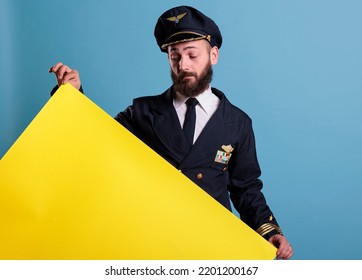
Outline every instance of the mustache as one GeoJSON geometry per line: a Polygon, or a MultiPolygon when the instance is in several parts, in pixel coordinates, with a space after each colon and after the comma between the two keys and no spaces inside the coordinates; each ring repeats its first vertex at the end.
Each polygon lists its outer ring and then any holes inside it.
{"type": "Polygon", "coordinates": [[[186,77],[193,77],[197,78],[197,74],[194,72],[180,71],[178,75],[178,78],[181,79],[182,79],[186,77]]]}

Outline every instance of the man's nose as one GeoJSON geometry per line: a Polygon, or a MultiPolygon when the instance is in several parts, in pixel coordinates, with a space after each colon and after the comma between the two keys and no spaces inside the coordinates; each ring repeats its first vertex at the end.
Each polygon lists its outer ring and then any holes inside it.
{"type": "Polygon", "coordinates": [[[182,57],[179,61],[179,70],[186,71],[190,70],[189,69],[189,59],[185,58],[187,57],[182,57]]]}

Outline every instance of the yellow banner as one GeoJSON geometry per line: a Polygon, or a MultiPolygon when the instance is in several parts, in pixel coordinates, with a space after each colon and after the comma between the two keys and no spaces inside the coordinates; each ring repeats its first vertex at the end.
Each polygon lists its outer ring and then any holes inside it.
{"type": "Polygon", "coordinates": [[[277,250],[177,170],[72,86],[68,84],[60,87],[6,154],[0,162],[0,259],[37,259],[130,260],[155,260],[274,259],[277,250]]]}

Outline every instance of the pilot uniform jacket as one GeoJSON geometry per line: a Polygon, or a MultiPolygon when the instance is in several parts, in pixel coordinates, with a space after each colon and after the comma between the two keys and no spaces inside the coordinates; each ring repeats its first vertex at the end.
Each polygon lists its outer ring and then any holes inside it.
{"type": "Polygon", "coordinates": [[[230,103],[222,92],[212,87],[212,91],[220,100],[220,105],[208,122],[192,147],[190,148],[184,135],[173,102],[173,92],[172,87],[159,95],[142,97],[134,99],[133,104],[124,111],[120,113],[114,118],[120,123],[200,187],[216,200],[231,211],[230,198],[235,208],[239,213],[241,220],[267,239],[274,234],[281,233],[280,229],[261,191],[263,182],[259,179],[261,172],[257,159],[254,136],[251,119],[241,110],[230,103]]]}

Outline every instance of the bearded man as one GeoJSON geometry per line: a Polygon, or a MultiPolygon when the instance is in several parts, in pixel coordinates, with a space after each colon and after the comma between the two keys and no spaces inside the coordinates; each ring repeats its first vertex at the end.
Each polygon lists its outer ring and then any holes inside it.
{"type": "MultiPolygon", "coordinates": [[[[173,85],[160,95],[136,98],[131,106],[117,115],[115,119],[220,203],[231,211],[231,202],[239,213],[242,220],[257,232],[278,248],[277,259],[287,259],[292,256],[293,250],[280,228],[262,193],[263,184],[259,178],[261,173],[256,155],[254,135],[250,117],[240,109],[230,103],[223,92],[211,86],[214,65],[218,62],[219,50],[222,44],[222,37],[219,29],[213,20],[194,8],[186,6],[180,6],[171,9],[162,14],[157,21],[154,32],[157,43],[161,51],[167,53],[173,85]]],[[[81,84],[78,72],[60,62],[49,69],[56,74],[58,85],[69,82],[81,91],[81,84]]]]}

